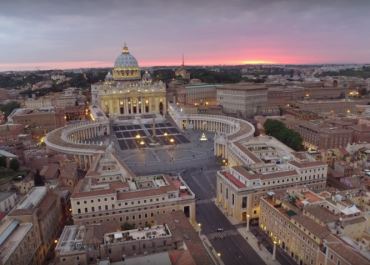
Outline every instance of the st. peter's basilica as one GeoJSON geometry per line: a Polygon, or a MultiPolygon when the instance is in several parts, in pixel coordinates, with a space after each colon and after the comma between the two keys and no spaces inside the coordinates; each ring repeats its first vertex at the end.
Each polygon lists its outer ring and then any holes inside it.
{"type": "Polygon", "coordinates": [[[142,77],[137,60],[130,54],[125,43],[121,54],[117,57],[112,74],[108,73],[104,82],[100,82],[96,83],[91,86],[92,103],[100,106],[104,113],[110,116],[141,114],[164,114],[166,110],[166,85],[162,81],[156,82],[152,82],[150,74],[146,72],[142,77]]]}

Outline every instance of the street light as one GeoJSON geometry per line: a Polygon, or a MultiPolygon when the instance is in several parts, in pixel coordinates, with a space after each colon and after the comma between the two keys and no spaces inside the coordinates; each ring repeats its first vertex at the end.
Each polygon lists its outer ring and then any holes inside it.
{"type": "Polygon", "coordinates": [[[217,253],[218,258],[220,259],[221,254],[219,253],[217,253]]]}
{"type": "Polygon", "coordinates": [[[140,139],[141,138],[139,134],[135,137],[138,139],[140,139]]]}
{"type": "Polygon", "coordinates": [[[273,242],[274,243],[273,250],[272,260],[276,260],[276,245],[277,243],[275,239],[273,242]]]}
{"type": "Polygon", "coordinates": [[[166,131],[164,134],[164,136],[167,136],[168,135],[166,131]]]}
{"type": "Polygon", "coordinates": [[[200,238],[201,234],[201,223],[198,223],[199,231],[198,229],[199,235],[200,238]]]}
{"type": "Polygon", "coordinates": [[[173,143],[174,141],[173,137],[172,139],[171,137],[170,142],[173,143]]]}
{"type": "Polygon", "coordinates": [[[249,232],[250,231],[249,226],[249,220],[250,216],[251,215],[247,214],[247,222],[246,231],[249,232]]]}
{"type": "Polygon", "coordinates": [[[143,140],[140,142],[140,145],[144,145],[145,144],[143,140]]]}

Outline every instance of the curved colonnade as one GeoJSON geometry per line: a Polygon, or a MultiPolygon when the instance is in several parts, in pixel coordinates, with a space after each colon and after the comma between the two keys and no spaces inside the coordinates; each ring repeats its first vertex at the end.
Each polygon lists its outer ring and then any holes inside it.
{"type": "Polygon", "coordinates": [[[179,128],[188,129],[195,129],[213,131],[216,133],[214,140],[214,155],[221,156],[224,158],[228,158],[228,146],[241,140],[248,140],[254,136],[255,129],[252,124],[244,120],[226,116],[201,114],[186,114],[176,105],[172,103],[168,103],[168,112],[179,128]]]}
{"type": "Polygon", "coordinates": [[[89,141],[89,139],[110,134],[109,120],[104,121],[93,121],[83,122],[54,130],[46,135],[44,140],[48,152],[60,154],[72,155],[74,158],[80,169],[88,170],[92,162],[94,153],[104,153],[109,143],[100,141],[89,141]]]}
{"type": "MultiPolygon", "coordinates": [[[[57,129],[47,134],[44,141],[49,152],[69,155],[73,156],[80,169],[88,170],[92,162],[94,153],[105,153],[109,144],[108,142],[89,141],[89,139],[110,134],[110,126],[108,120],[95,120],[97,121],[83,122],[57,129]]],[[[254,134],[255,129],[252,124],[243,120],[231,117],[215,115],[197,114],[187,115],[181,112],[175,114],[173,110],[174,105],[170,103],[169,113],[172,117],[179,128],[206,130],[215,132],[214,143],[214,155],[221,156],[228,159],[228,145],[236,142],[242,140],[250,139],[254,134]]]]}

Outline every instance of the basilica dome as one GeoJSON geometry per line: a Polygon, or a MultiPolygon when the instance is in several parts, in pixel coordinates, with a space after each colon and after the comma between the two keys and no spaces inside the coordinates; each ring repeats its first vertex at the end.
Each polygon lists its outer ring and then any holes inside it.
{"type": "Polygon", "coordinates": [[[113,76],[114,80],[139,80],[141,76],[141,75],[138,63],[134,56],[132,56],[129,52],[125,42],[122,52],[117,58],[115,62],[113,73],[113,76]]]}
{"type": "Polygon", "coordinates": [[[130,54],[126,45],[127,44],[125,44],[121,54],[116,59],[114,67],[116,68],[131,67],[137,67],[139,66],[137,61],[135,57],[130,54]]]}

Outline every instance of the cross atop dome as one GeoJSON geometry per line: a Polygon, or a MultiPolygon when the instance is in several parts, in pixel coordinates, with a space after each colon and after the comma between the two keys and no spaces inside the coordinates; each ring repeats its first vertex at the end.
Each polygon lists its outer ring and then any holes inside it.
{"type": "Polygon", "coordinates": [[[127,43],[124,43],[124,47],[123,48],[122,53],[129,53],[128,48],[126,44],[127,43]]]}

